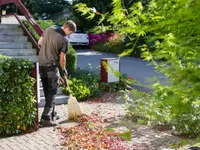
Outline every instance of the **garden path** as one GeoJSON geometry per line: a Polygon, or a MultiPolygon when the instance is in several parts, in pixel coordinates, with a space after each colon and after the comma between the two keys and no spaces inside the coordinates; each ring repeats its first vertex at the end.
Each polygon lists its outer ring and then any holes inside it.
{"type": "MultiPolygon", "coordinates": [[[[169,131],[162,132],[143,125],[138,125],[129,118],[127,119],[125,116],[125,104],[118,94],[108,94],[98,99],[85,102],[81,102],[80,104],[85,114],[91,115],[91,113],[95,113],[105,117],[109,122],[103,124],[103,126],[109,128],[113,128],[117,131],[122,132],[126,131],[130,131],[132,136],[131,141],[124,141],[125,144],[129,145],[132,150],[161,150],[164,148],[168,147],[173,143],[180,139],[172,135],[171,135],[169,131]]],[[[54,150],[62,148],[67,149],[66,147],[61,147],[60,145],[63,140],[59,130],[52,127],[44,127],[46,128],[41,128],[36,132],[28,134],[18,136],[14,136],[0,139],[0,150],[22,150],[20,149],[27,150],[54,150]]],[[[61,127],[66,127],[68,128],[79,124],[77,122],[69,121],[67,119],[67,105],[60,105],[56,106],[58,113],[61,117],[59,121],[61,127]]],[[[41,113],[43,109],[41,106],[38,111],[41,113]]]]}

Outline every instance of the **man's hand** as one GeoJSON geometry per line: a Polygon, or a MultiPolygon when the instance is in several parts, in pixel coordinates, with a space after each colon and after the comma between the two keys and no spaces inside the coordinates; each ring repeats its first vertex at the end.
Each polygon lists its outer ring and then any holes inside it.
{"type": "Polygon", "coordinates": [[[67,80],[68,78],[66,74],[64,73],[62,77],[60,76],[59,80],[65,88],[66,86],[67,88],[67,80]]]}
{"type": "Polygon", "coordinates": [[[66,76],[64,75],[68,76],[68,73],[66,69],[63,70],[63,75],[66,76]]]}

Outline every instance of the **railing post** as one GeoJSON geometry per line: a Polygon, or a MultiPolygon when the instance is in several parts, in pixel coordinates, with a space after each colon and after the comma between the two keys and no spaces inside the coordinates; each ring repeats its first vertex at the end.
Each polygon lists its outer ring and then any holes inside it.
{"type": "Polygon", "coordinates": [[[35,29],[40,36],[43,34],[43,31],[41,27],[40,27],[32,16],[29,12],[25,7],[21,1],[22,0],[14,0],[15,2],[15,4],[20,11],[20,12],[24,14],[24,16],[28,19],[26,20],[30,20],[29,21],[35,29]]]}
{"type": "Polygon", "coordinates": [[[35,118],[33,124],[33,126],[34,130],[38,130],[39,128],[39,124],[38,109],[38,104],[40,101],[40,92],[39,88],[40,90],[39,85],[40,87],[39,78],[39,64],[40,63],[36,62],[34,63],[34,67],[32,71],[31,76],[34,77],[35,81],[36,81],[34,85],[35,102],[36,112],[35,118]]]}

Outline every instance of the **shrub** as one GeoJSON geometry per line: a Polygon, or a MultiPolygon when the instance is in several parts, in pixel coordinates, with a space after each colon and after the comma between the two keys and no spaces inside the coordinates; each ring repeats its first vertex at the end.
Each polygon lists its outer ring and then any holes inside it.
{"type": "Polygon", "coordinates": [[[188,99],[187,98],[188,102],[185,101],[184,104],[181,100],[183,96],[188,91],[184,91],[180,94],[179,95],[173,87],[160,86],[159,90],[156,88],[154,93],[147,93],[139,92],[135,90],[133,92],[134,101],[133,101],[128,105],[127,112],[130,115],[139,118],[141,117],[150,124],[157,125],[164,125],[171,126],[173,130],[175,130],[182,134],[186,134],[190,136],[195,136],[199,135],[200,131],[200,109],[198,103],[192,103],[192,101],[188,99]]]}
{"type": "Polygon", "coordinates": [[[33,92],[34,79],[30,77],[30,73],[33,67],[33,64],[27,60],[14,58],[8,58],[0,56],[0,135],[11,135],[19,133],[23,131],[24,131],[31,126],[33,121],[35,117],[35,111],[36,113],[35,107],[34,96],[33,92]]]}
{"type": "MultiPolygon", "coordinates": [[[[31,25],[28,21],[24,20],[23,23],[27,28],[33,36],[34,37],[36,41],[38,41],[40,37],[39,36],[31,25]]],[[[37,22],[43,30],[53,25],[53,24],[52,20],[37,20],[37,22]]]]}
{"type": "Polygon", "coordinates": [[[119,82],[107,83],[100,83],[99,87],[102,92],[104,91],[105,92],[109,92],[107,91],[113,92],[121,90],[125,90],[127,87],[127,85],[133,82],[133,80],[128,78],[126,74],[122,74],[120,77],[120,78],[119,82]]]}
{"type": "Polygon", "coordinates": [[[99,51],[113,53],[119,54],[120,53],[123,51],[123,45],[121,44],[124,40],[123,36],[121,36],[118,34],[111,33],[106,35],[106,34],[103,33],[99,34],[90,34],[92,33],[88,34],[89,36],[90,42],[90,46],[91,44],[92,49],[99,51]]]}
{"type": "Polygon", "coordinates": [[[64,94],[69,95],[70,92],[74,97],[76,97],[77,100],[82,100],[88,98],[90,96],[90,92],[89,88],[88,88],[83,80],[75,79],[77,78],[72,78],[71,80],[67,80],[69,81],[70,91],[69,91],[68,87],[63,88],[63,90],[62,90],[64,94]]]}
{"type": "MultiPolygon", "coordinates": [[[[120,82],[112,83],[102,83],[100,82],[99,69],[98,67],[93,69],[89,64],[89,67],[85,69],[82,69],[78,68],[71,76],[70,86],[72,86],[71,91],[72,95],[74,96],[79,100],[84,100],[88,98],[95,97],[99,96],[101,93],[106,92],[115,92],[120,90],[124,90],[127,88],[127,84],[128,84],[134,80],[128,78],[126,75],[122,75],[120,78],[120,82]],[[79,99],[77,98],[78,96],[79,98],[79,99]]],[[[67,95],[69,94],[69,92],[67,88],[63,88],[63,93],[67,95]]]]}
{"type": "Polygon", "coordinates": [[[99,84],[100,80],[98,73],[99,69],[98,67],[93,69],[90,64],[86,69],[82,69],[78,68],[74,74],[72,74],[72,78],[76,78],[80,80],[82,80],[82,82],[84,82],[89,89],[90,91],[90,97],[94,97],[100,94],[99,84]]]}
{"type": "Polygon", "coordinates": [[[73,74],[71,73],[75,72],[77,63],[77,59],[76,52],[72,46],[73,45],[69,44],[69,49],[66,55],[66,68],[69,74],[73,74]]]}

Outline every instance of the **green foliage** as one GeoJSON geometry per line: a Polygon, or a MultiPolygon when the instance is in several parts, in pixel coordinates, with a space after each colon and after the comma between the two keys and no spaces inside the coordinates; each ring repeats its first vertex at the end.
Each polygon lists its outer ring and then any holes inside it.
{"type": "MultiPolygon", "coordinates": [[[[88,67],[89,68],[83,69],[78,68],[71,76],[71,78],[70,83],[73,88],[70,88],[72,95],[74,96],[79,100],[85,100],[92,97],[96,97],[100,95],[101,93],[106,92],[115,92],[121,90],[125,90],[132,80],[128,79],[128,78],[125,74],[120,77],[120,82],[106,83],[101,83],[100,81],[99,70],[98,66],[97,68],[92,68],[90,64],[88,67]]],[[[63,93],[67,95],[69,94],[69,92],[67,88],[63,88],[63,93]]]]}
{"type": "Polygon", "coordinates": [[[37,5],[37,1],[35,0],[21,0],[21,1],[23,4],[28,10],[31,14],[32,14],[36,13],[37,10],[35,9],[35,5],[37,5]]]}
{"type": "Polygon", "coordinates": [[[110,38],[110,40],[106,42],[99,42],[91,46],[91,48],[95,50],[100,51],[111,53],[115,53],[118,54],[122,53],[124,49],[123,50],[124,46],[120,43],[122,43],[124,39],[123,36],[117,36],[113,38],[110,38]]]}
{"type": "MultiPolygon", "coordinates": [[[[32,35],[35,39],[37,41],[38,41],[40,37],[29,22],[24,20],[23,23],[27,28],[32,35]]],[[[37,22],[43,30],[44,30],[49,27],[53,25],[53,24],[52,20],[37,20],[37,22]]]]}
{"type": "Polygon", "coordinates": [[[28,60],[13,58],[8,58],[0,56],[0,135],[10,135],[17,134],[25,130],[32,125],[35,115],[36,109],[35,111],[34,92],[33,86],[34,84],[34,79],[30,77],[30,74],[33,68],[33,63],[28,61],[28,60]]]}
{"type": "Polygon", "coordinates": [[[120,78],[119,82],[105,83],[101,82],[99,87],[101,91],[105,91],[106,92],[111,91],[109,92],[114,92],[127,89],[127,85],[133,82],[132,80],[128,79],[127,75],[125,74],[121,74],[119,78],[120,78]]]}
{"type": "Polygon", "coordinates": [[[127,131],[123,133],[119,133],[119,137],[120,137],[128,141],[131,141],[132,135],[131,137],[131,132],[129,131],[127,131]]]}
{"type": "Polygon", "coordinates": [[[74,74],[72,74],[72,78],[74,78],[74,77],[78,79],[83,81],[89,89],[90,91],[90,97],[98,96],[100,93],[99,85],[100,79],[98,73],[99,69],[98,67],[96,68],[92,68],[90,64],[86,69],[82,69],[78,68],[74,74]]]}
{"type": "Polygon", "coordinates": [[[62,12],[64,9],[65,8],[69,5],[71,4],[68,1],[64,0],[44,0],[46,1],[37,0],[37,4],[36,2],[37,5],[35,5],[35,9],[37,10],[36,12],[39,16],[43,17],[47,17],[52,14],[60,12],[62,12]]]}
{"type": "Polygon", "coordinates": [[[69,95],[70,92],[74,97],[76,97],[77,100],[82,100],[88,98],[90,96],[90,92],[89,88],[88,88],[83,80],[75,79],[77,78],[72,78],[71,80],[67,80],[69,81],[70,91],[69,90],[67,87],[63,88],[63,90],[62,90],[64,94],[69,95]]]}
{"type": "MultiPolygon", "coordinates": [[[[72,6],[74,6],[76,7],[73,7],[73,15],[76,16],[76,22],[78,26],[83,27],[85,31],[90,29],[94,27],[97,23],[99,19],[99,16],[95,15],[93,10],[91,9],[94,8],[95,8],[97,12],[95,13],[104,13],[111,10],[112,9],[112,5],[110,5],[110,1],[104,0],[98,1],[100,0],[73,0],[72,6]],[[77,4],[82,6],[80,7],[87,9],[86,13],[84,13],[88,15],[87,16],[87,18],[82,16],[82,14],[80,12],[76,11],[79,6],[77,6],[75,5],[77,4]],[[88,20],[88,18],[93,18],[93,20],[88,20]],[[83,7],[87,5],[89,7],[83,7]],[[88,12],[90,15],[87,14],[88,12]]],[[[106,21],[103,23],[106,24],[106,21]]]]}
{"type": "Polygon", "coordinates": [[[69,44],[69,48],[67,53],[66,56],[66,68],[69,74],[72,74],[76,69],[77,59],[76,52],[72,46],[73,45],[69,44]]]}
{"type": "MultiPolygon", "coordinates": [[[[145,95],[137,100],[138,102],[133,104],[130,110],[134,115],[139,115],[147,117],[150,124],[154,123],[171,125],[173,129],[185,134],[189,134],[192,136],[200,134],[200,113],[199,107],[200,101],[199,84],[200,80],[199,76],[200,72],[199,62],[200,55],[199,51],[200,45],[200,13],[198,13],[200,9],[200,1],[196,0],[184,0],[186,1],[178,0],[152,0],[143,5],[143,3],[139,1],[134,3],[130,7],[125,9],[121,4],[121,0],[113,0],[113,4],[114,8],[112,13],[98,14],[101,18],[99,21],[101,24],[102,20],[106,20],[110,23],[108,26],[102,25],[99,26],[103,31],[108,30],[116,30],[119,34],[127,36],[130,42],[127,45],[128,49],[122,56],[125,54],[129,54],[138,48],[140,48],[142,52],[142,56],[145,60],[150,61],[154,64],[156,69],[167,76],[171,84],[168,86],[163,86],[158,83],[154,84],[155,92],[150,96],[145,95]],[[165,61],[158,63],[154,61],[161,58],[165,58],[165,61]],[[144,39],[144,43],[139,43],[140,39],[144,39]]],[[[81,7],[77,8],[80,12],[87,14],[86,9],[81,7]]]]}

